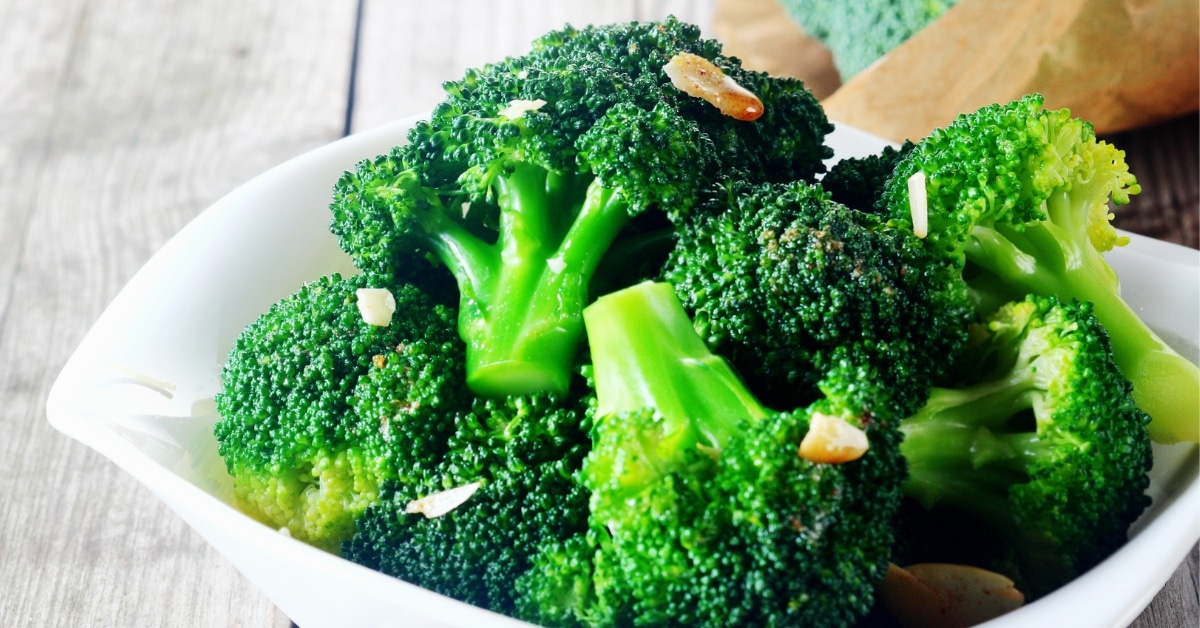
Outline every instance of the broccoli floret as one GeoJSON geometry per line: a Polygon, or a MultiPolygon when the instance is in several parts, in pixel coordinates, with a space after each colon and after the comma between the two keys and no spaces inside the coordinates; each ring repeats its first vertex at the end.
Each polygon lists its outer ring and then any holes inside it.
{"type": "Polygon", "coordinates": [[[900,498],[899,485],[903,472],[894,408],[885,403],[868,408],[830,397],[793,412],[776,413],[763,407],[724,360],[710,352],[696,331],[669,283],[645,283],[600,297],[584,313],[592,355],[597,404],[592,451],[584,462],[583,479],[592,492],[592,591],[585,591],[577,575],[587,565],[577,544],[560,572],[573,605],[585,600],[583,618],[593,623],[623,625],[849,625],[871,608],[874,587],[883,576],[893,539],[890,523],[900,498]],[[811,424],[819,419],[834,422],[863,437],[857,460],[813,462],[799,454],[811,424]]]}
{"type": "Polygon", "coordinates": [[[843,81],[847,81],[927,26],[956,4],[959,0],[878,0],[870,2],[848,2],[837,0],[781,0],[782,5],[807,34],[825,45],[832,52],[834,64],[843,81]]]}
{"type": "Polygon", "coordinates": [[[569,540],[586,532],[588,519],[588,493],[575,476],[590,446],[588,412],[590,395],[575,389],[567,396],[544,394],[493,399],[478,398],[470,409],[455,416],[454,433],[448,438],[446,455],[421,483],[390,482],[357,522],[357,532],[342,546],[343,557],[439,593],[502,613],[536,620],[543,619],[538,604],[524,603],[518,609],[519,589],[514,584],[530,570],[544,549],[548,554],[569,540]],[[429,517],[410,508],[410,504],[448,490],[479,484],[465,501],[448,512],[429,517]]]}
{"type": "Polygon", "coordinates": [[[221,371],[222,389],[215,399],[221,417],[214,429],[221,455],[233,480],[235,499],[243,511],[266,524],[287,529],[293,537],[333,552],[354,530],[354,519],[378,497],[381,484],[390,478],[418,476],[425,459],[437,457],[451,431],[455,404],[466,397],[462,379],[462,344],[455,334],[453,312],[432,303],[411,286],[392,290],[398,308],[387,327],[368,324],[357,306],[357,289],[380,287],[379,279],[363,275],[345,278],[335,275],[313,281],[273,306],[239,334],[221,371]],[[386,383],[387,390],[370,397],[357,397],[359,383],[367,380],[386,383]]]}
{"type": "Polygon", "coordinates": [[[935,388],[925,406],[900,424],[905,437],[901,449],[910,470],[902,490],[926,507],[949,507],[975,518],[976,537],[995,540],[994,568],[1014,579],[1028,596],[1042,596],[1094,566],[1125,542],[1129,526],[1149,504],[1147,474],[1153,462],[1146,415],[1134,405],[1129,384],[1113,360],[1107,335],[1087,302],[1060,302],[1054,297],[1032,296],[1002,307],[988,319],[960,365],[968,383],[954,388],[935,388]]]}
{"type": "Polygon", "coordinates": [[[560,30],[538,39],[529,53],[479,68],[446,85],[447,97],[408,137],[409,144],[358,165],[335,185],[331,229],[359,268],[390,276],[428,275],[431,258],[449,270],[459,287],[461,334],[468,346],[468,382],[476,393],[497,396],[566,390],[583,331],[580,313],[590,299],[589,284],[599,262],[634,216],[659,213],[667,224],[690,213],[705,189],[733,175],[754,180],[785,180],[816,177],[830,151],[822,141],[832,129],[817,101],[799,81],[745,71],[735,59],[721,56],[719,43],[699,38],[698,27],[673,20],[560,30]],[[742,123],[674,87],[662,67],[681,51],[708,58],[737,83],[757,92],[767,110],[759,120],[742,123]]]}
{"type": "Polygon", "coordinates": [[[879,153],[862,157],[853,157],[842,159],[831,166],[828,173],[821,179],[821,186],[828,192],[834,201],[856,210],[871,213],[877,213],[876,206],[882,196],[886,183],[891,177],[896,166],[915,147],[911,141],[906,141],[897,147],[887,146],[879,153]]]}
{"type": "Polygon", "coordinates": [[[908,180],[923,173],[928,204],[928,248],[955,266],[970,288],[983,316],[1002,303],[1038,294],[1090,302],[1109,335],[1118,366],[1134,386],[1134,400],[1152,417],[1151,434],[1158,442],[1200,441],[1200,370],[1165,344],[1120,296],[1118,278],[1103,254],[1126,241],[1112,226],[1109,204],[1122,205],[1141,190],[1118,148],[1096,139],[1091,124],[1071,117],[1069,110],[1044,110],[1042,96],[1031,95],[1010,103],[990,105],[959,118],[923,139],[897,167],[880,202],[896,224],[912,225],[908,180]]]}
{"type": "MultiPolygon", "coordinates": [[[[779,410],[806,405],[847,381],[885,380],[901,405],[918,408],[931,384],[946,373],[964,340],[972,311],[965,291],[944,263],[929,254],[910,229],[892,228],[879,217],[837,205],[819,186],[799,182],[787,184],[733,185],[712,210],[679,228],[679,243],[664,268],[663,277],[674,285],[702,337],[714,351],[730,361],[764,402],[779,410]]],[[[837,394],[878,394],[865,389],[837,394]]]]}

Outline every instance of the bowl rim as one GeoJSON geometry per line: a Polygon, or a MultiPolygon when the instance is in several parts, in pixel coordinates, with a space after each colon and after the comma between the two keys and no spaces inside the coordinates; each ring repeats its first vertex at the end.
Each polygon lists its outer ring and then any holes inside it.
{"type": "MultiPolygon", "coordinates": [[[[439,619],[450,623],[524,626],[528,624],[423,589],[295,541],[249,518],[225,501],[151,458],[147,453],[71,402],[88,382],[80,363],[88,359],[98,337],[116,324],[121,305],[160,278],[164,260],[186,254],[188,246],[219,216],[233,211],[249,191],[265,189],[320,164],[339,159],[348,169],[360,160],[384,153],[389,146],[403,141],[405,131],[426,114],[419,114],[342,138],[288,160],[239,186],[207,208],[164,244],[126,284],[92,326],[53,383],[46,401],[46,415],[53,428],[102,454],[155,493],[242,571],[294,620],[300,613],[275,598],[279,594],[257,581],[246,561],[226,552],[219,543],[238,537],[274,559],[324,573],[352,574],[368,594],[382,600],[396,597],[398,591],[407,602],[439,606],[439,619]]],[[[1101,565],[1047,596],[984,625],[995,627],[1042,625],[1050,626],[1063,621],[1062,608],[1075,608],[1072,624],[1127,626],[1148,605],[1200,537],[1200,471],[1192,475],[1131,538],[1101,565]],[[1111,573],[1146,573],[1145,585],[1115,589],[1104,586],[1111,573]]],[[[1166,263],[1199,268],[1198,251],[1122,231],[1131,239],[1128,249],[1166,263]]],[[[851,149],[839,158],[876,151],[888,142],[839,123],[836,127],[851,149]]],[[[1199,469],[1196,445],[1187,445],[1183,464],[1199,469]]]]}

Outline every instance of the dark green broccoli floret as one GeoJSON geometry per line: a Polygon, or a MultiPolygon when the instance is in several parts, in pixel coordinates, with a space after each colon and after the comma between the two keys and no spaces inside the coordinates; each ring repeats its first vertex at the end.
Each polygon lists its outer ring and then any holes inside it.
{"type": "Polygon", "coordinates": [[[977,517],[975,538],[995,541],[992,567],[1016,580],[1027,595],[1043,595],[1094,566],[1125,542],[1128,528],[1151,501],[1145,493],[1152,459],[1147,416],[1134,405],[1128,383],[1113,360],[1108,338],[1088,304],[1076,301],[1061,303],[1053,297],[1035,297],[1005,305],[986,321],[986,328],[966,352],[960,368],[968,383],[956,388],[935,388],[925,406],[900,424],[905,437],[901,449],[910,470],[903,490],[926,507],[948,507],[977,517]]]}
{"type": "Polygon", "coordinates": [[[833,0],[781,0],[782,5],[806,33],[826,46],[832,54],[834,63],[843,81],[847,81],[927,26],[956,4],[959,0],[875,0],[868,2],[833,0]]]}
{"type": "Polygon", "coordinates": [[[703,215],[679,228],[679,243],[664,268],[663,277],[674,284],[702,336],[714,351],[729,359],[763,401],[778,409],[804,405],[842,383],[876,379],[888,382],[898,401],[916,409],[932,383],[946,372],[958,347],[964,342],[971,309],[964,290],[938,259],[931,257],[910,229],[891,228],[881,218],[834,203],[820,187],[800,183],[732,186],[710,215],[703,215]]]}
{"type": "Polygon", "coordinates": [[[886,146],[880,153],[863,157],[852,157],[840,160],[831,166],[828,173],[821,179],[821,185],[830,195],[834,201],[856,210],[872,213],[876,212],[876,206],[883,193],[884,188],[896,166],[915,147],[911,141],[906,141],[898,147],[886,146]]]}
{"type": "Polygon", "coordinates": [[[586,588],[587,553],[580,541],[557,554],[555,589],[581,619],[600,625],[782,625],[829,626],[850,624],[870,609],[874,587],[883,576],[892,542],[890,522],[900,498],[899,484],[903,475],[893,408],[885,403],[868,407],[829,397],[794,412],[776,413],[763,408],[724,360],[710,352],[695,331],[669,283],[645,283],[601,297],[585,311],[597,399],[593,447],[583,466],[584,483],[591,489],[591,591],[586,588]],[[801,443],[817,417],[858,433],[869,446],[862,457],[844,462],[812,462],[798,455],[801,443]]]}
{"type": "Polygon", "coordinates": [[[380,287],[379,279],[361,275],[344,279],[335,275],[311,282],[274,305],[239,335],[221,372],[223,389],[215,398],[221,418],[214,428],[220,452],[233,479],[235,498],[244,512],[269,525],[287,529],[293,537],[333,552],[354,531],[354,519],[376,499],[384,480],[415,475],[426,458],[437,458],[450,431],[454,404],[463,399],[461,342],[455,336],[453,312],[433,304],[411,286],[393,290],[397,310],[386,328],[367,324],[358,308],[356,290],[380,287]],[[362,380],[387,381],[387,390],[372,397],[356,397],[356,389],[362,380]]]}
{"type": "Polygon", "coordinates": [[[880,203],[897,225],[912,225],[908,179],[921,173],[928,200],[928,249],[954,265],[971,290],[983,316],[1004,302],[1021,299],[1028,294],[1054,295],[1063,300],[1076,299],[1093,303],[1096,315],[1109,334],[1118,366],[1133,383],[1135,400],[1152,418],[1151,433],[1159,442],[1200,441],[1200,370],[1165,344],[1120,296],[1117,276],[1103,254],[1127,241],[1112,228],[1109,201],[1121,206],[1140,190],[1119,149],[1097,140],[1089,123],[1071,117],[1068,110],[1045,111],[1041,96],[1031,95],[1010,103],[987,106],[931,133],[898,165],[880,203]]]}
{"type": "Polygon", "coordinates": [[[515,582],[530,570],[545,546],[548,550],[586,532],[588,519],[588,494],[575,476],[590,446],[588,435],[588,397],[575,390],[569,396],[535,395],[494,399],[477,399],[471,409],[456,416],[446,455],[422,483],[390,482],[358,521],[357,532],[343,547],[344,558],[460,600],[506,614],[538,620],[536,604],[517,605],[519,594],[515,582]],[[478,482],[478,487],[462,504],[432,519],[408,508],[414,501],[478,482]]]}
{"type": "Polygon", "coordinates": [[[445,266],[458,282],[460,305],[460,331],[468,346],[468,382],[478,394],[500,395],[566,390],[582,333],[581,310],[590,301],[589,284],[599,262],[634,216],[659,213],[666,224],[690,213],[705,189],[734,174],[754,181],[814,178],[831,152],[822,141],[832,128],[814,97],[798,81],[745,71],[736,60],[721,56],[719,43],[699,38],[698,27],[671,20],[560,30],[538,39],[529,53],[470,71],[462,79],[446,84],[447,98],[408,135],[409,144],[359,166],[336,184],[331,228],[359,268],[390,276],[428,273],[431,258],[445,266]],[[721,114],[713,107],[674,88],[662,68],[673,55],[686,51],[711,60],[737,82],[757,92],[767,110],[756,122],[741,122],[721,114]]]}

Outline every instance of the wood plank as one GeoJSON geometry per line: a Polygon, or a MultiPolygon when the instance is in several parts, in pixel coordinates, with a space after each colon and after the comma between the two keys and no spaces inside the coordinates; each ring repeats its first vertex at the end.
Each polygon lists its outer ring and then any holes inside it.
{"type": "Polygon", "coordinates": [[[399,118],[427,111],[442,99],[441,83],[461,77],[465,69],[526,52],[534,38],[568,24],[578,26],[635,20],[661,19],[671,14],[707,29],[711,14],[711,0],[617,0],[598,2],[590,0],[493,0],[485,3],[468,0],[444,0],[434,3],[411,0],[364,0],[364,4],[352,129],[358,132],[399,118]]]}
{"type": "Polygon", "coordinates": [[[1200,546],[1194,546],[1189,555],[1143,613],[1131,624],[1131,628],[1158,628],[1196,626],[1200,621],[1200,583],[1197,578],[1200,573],[1200,546]]]}
{"type": "Polygon", "coordinates": [[[341,136],[344,124],[356,5],[355,1],[211,0],[205,2],[116,0],[99,2],[58,0],[43,2],[7,2],[0,10],[0,185],[0,400],[0,495],[0,576],[7,590],[0,598],[0,625],[49,626],[271,625],[288,622],[259,591],[148,491],[97,454],[58,434],[46,423],[44,401],[54,376],[89,326],[128,278],[170,237],[201,210],[245,180],[287,158],[341,136]]]}

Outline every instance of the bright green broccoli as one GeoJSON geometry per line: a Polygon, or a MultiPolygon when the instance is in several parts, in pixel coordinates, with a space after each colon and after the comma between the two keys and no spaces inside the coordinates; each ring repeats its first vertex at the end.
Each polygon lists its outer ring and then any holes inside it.
{"type": "Polygon", "coordinates": [[[976,518],[973,537],[994,539],[993,567],[1017,581],[1026,595],[1039,596],[1055,589],[1098,563],[1125,542],[1128,528],[1149,504],[1147,473],[1153,463],[1146,414],[1134,406],[1129,384],[1113,360],[1108,337],[1087,303],[1032,296],[1003,306],[989,318],[960,364],[965,384],[954,388],[935,388],[925,406],[900,424],[905,437],[900,449],[910,470],[902,490],[925,506],[950,508],[976,518]]]}
{"type": "Polygon", "coordinates": [[[949,371],[956,351],[963,344],[972,311],[964,288],[942,261],[930,255],[910,229],[890,227],[879,217],[842,206],[816,185],[797,182],[788,184],[733,185],[714,202],[712,210],[679,227],[679,242],[664,268],[663,277],[674,285],[703,339],[742,374],[760,399],[778,409],[797,407],[822,396],[853,395],[860,391],[833,391],[842,383],[875,379],[888,382],[899,403],[915,410],[932,384],[949,371]]]}
{"type": "Polygon", "coordinates": [[[343,545],[343,557],[412,583],[490,610],[534,620],[545,619],[538,604],[521,603],[516,581],[531,570],[541,554],[555,552],[558,545],[586,533],[588,521],[588,493],[575,476],[591,444],[588,435],[588,406],[590,395],[581,382],[566,397],[544,394],[494,399],[477,399],[469,411],[457,414],[444,459],[419,483],[388,482],[378,501],[370,506],[358,521],[356,534],[343,545]],[[444,513],[433,512],[428,517],[414,505],[440,498],[468,486],[466,500],[444,513]]]}
{"type": "Polygon", "coordinates": [[[528,54],[470,71],[462,79],[446,84],[447,98],[409,134],[408,144],[360,165],[335,185],[331,230],[361,270],[421,283],[431,273],[430,260],[447,269],[459,286],[459,330],[468,347],[467,377],[470,387],[481,395],[565,392],[583,332],[580,312],[592,297],[589,287],[598,264],[635,217],[656,213],[667,224],[691,213],[706,189],[731,176],[753,180],[790,180],[816,177],[830,153],[822,140],[832,129],[817,101],[800,82],[743,70],[736,59],[721,56],[718,42],[699,38],[698,27],[672,20],[561,30],[542,36],[528,54]],[[716,108],[673,87],[662,66],[681,51],[703,56],[762,99],[766,112],[755,122],[742,122],[721,114],[716,108]]]}
{"type": "Polygon", "coordinates": [[[896,166],[915,146],[910,140],[897,147],[887,146],[879,153],[862,157],[848,157],[837,162],[830,167],[828,172],[821,180],[821,185],[830,195],[833,200],[853,209],[869,213],[877,213],[876,206],[896,166]]]}
{"type": "Polygon", "coordinates": [[[354,530],[354,519],[378,497],[382,483],[391,478],[420,476],[427,460],[439,458],[451,429],[455,405],[468,397],[462,382],[462,346],[455,334],[453,312],[432,303],[412,287],[391,290],[397,308],[388,326],[369,325],[359,309],[357,291],[380,288],[379,280],[362,274],[344,279],[336,275],[315,280],[274,305],[239,334],[221,371],[222,389],[215,399],[221,418],[214,428],[220,452],[233,479],[235,497],[242,511],[271,526],[287,529],[293,537],[333,552],[354,530]],[[359,394],[361,387],[377,390],[372,394],[359,394]]]}
{"type": "Polygon", "coordinates": [[[847,81],[930,24],[958,2],[958,0],[875,0],[868,2],[829,0],[780,0],[783,7],[808,35],[824,44],[832,52],[834,64],[843,81],[847,81]]]}
{"type": "Polygon", "coordinates": [[[982,315],[999,305],[1034,293],[1094,303],[1095,314],[1109,334],[1118,366],[1133,385],[1134,400],[1152,417],[1151,432],[1157,442],[1200,441],[1200,370],[1165,344],[1120,296],[1118,278],[1103,254],[1125,241],[1112,226],[1109,201],[1120,206],[1141,190],[1118,148],[1097,140],[1089,123],[1071,117],[1068,110],[1045,111],[1041,96],[1031,95],[1010,103],[991,105],[964,115],[920,141],[896,169],[879,203],[898,226],[912,228],[912,209],[909,196],[909,179],[920,174],[926,183],[928,225],[927,248],[956,267],[972,291],[982,315]]]}
{"type": "Polygon", "coordinates": [[[591,489],[591,575],[583,541],[560,548],[550,569],[550,590],[540,600],[563,600],[583,620],[594,625],[848,625],[865,614],[872,604],[873,589],[883,576],[892,543],[891,518],[900,500],[899,485],[903,475],[893,408],[886,404],[867,407],[828,397],[795,412],[774,413],[760,404],[726,362],[707,349],[669,284],[647,282],[600,297],[585,312],[597,402],[592,450],[583,464],[584,484],[591,489]],[[859,436],[857,451],[844,459],[815,462],[801,455],[802,442],[819,420],[859,436]]]}

